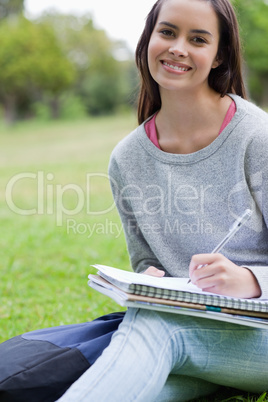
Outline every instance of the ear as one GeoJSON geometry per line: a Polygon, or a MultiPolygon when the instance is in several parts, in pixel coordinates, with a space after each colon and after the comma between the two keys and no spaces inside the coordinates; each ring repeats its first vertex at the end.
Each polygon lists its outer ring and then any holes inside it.
{"type": "Polygon", "coordinates": [[[212,65],[212,69],[214,69],[218,67],[222,64],[222,61],[220,57],[218,56],[220,55],[217,55],[212,65]]]}

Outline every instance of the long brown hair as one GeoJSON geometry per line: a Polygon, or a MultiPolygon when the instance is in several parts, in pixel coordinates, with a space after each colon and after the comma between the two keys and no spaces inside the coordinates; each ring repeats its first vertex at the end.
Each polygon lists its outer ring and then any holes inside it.
{"type": "MultiPolygon", "coordinates": [[[[209,85],[223,97],[228,93],[236,94],[246,99],[246,92],[243,80],[242,71],[242,56],[240,39],[238,22],[233,8],[228,0],[202,0],[210,3],[218,17],[220,25],[220,37],[218,53],[218,58],[222,63],[216,68],[211,70],[208,79],[209,85]]],[[[136,63],[140,73],[141,79],[141,84],[138,102],[138,120],[140,124],[161,108],[161,99],[158,85],[151,76],[148,65],[148,58],[147,54],[150,39],[158,18],[162,5],[165,0],[158,0],[154,5],[147,18],[144,30],[141,36],[136,49],[136,63]]]]}

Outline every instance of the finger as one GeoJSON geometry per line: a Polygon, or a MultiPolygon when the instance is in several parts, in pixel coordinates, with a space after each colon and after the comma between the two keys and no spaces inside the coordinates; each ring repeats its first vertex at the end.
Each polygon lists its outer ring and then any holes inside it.
{"type": "Polygon", "coordinates": [[[228,280],[228,275],[226,271],[226,267],[222,266],[222,267],[217,264],[219,263],[212,263],[203,267],[199,270],[195,270],[193,274],[193,283],[200,288],[205,291],[211,292],[210,288],[213,288],[213,292],[219,292],[214,289],[216,288],[218,289],[226,286],[230,280],[228,280]]]}
{"type": "Polygon", "coordinates": [[[144,274],[157,277],[163,277],[165,275],[165,271],[157,269],[157,268],[152,266],[148,268],[144,273],[144,274]]]}
{"type": "Polygon", "coordinates": [[[192,280],[193,276],[193,275],[196,270],[202,268],[203,265],[205,265],[207,264],[203,261],[207,261],[207,258],[205,258],[206,254],[202,255],[194,255],[191,260],[189,267],[189,275],[192,280]]]}
{"type": "MultiPolygon", "coordinates": [[[[211,291],[207,289],[215,288],[213,287],[217,286],[217,280],[213,274],[211,275],[208,273],[204,274],[206,275],[202,275],[202,277],[196,278],[194,273],[192,281],[196,286],[204,291],[209,291],[209,292],[211,291]]],[[[198,273],[199,275],[199,272],[198,273]]]]}
{"type": "Polygon", "coordinates": [[[192,277],[193,273],[197,270],[206,266],[208,266],[223,257],[221,254],[197,254],[192,257],[189,267],[189,274],[192,279],[192,277]]]}

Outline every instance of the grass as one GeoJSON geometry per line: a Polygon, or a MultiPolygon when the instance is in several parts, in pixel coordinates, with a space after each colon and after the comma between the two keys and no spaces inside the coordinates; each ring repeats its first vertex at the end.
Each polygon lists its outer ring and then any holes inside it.
{"type": "Polygon", "coordinates": [[[95,271],[89,265],[99,262],[129,268],[129,263],[124,238],[122,234],[115,240],[113,232],[121,227],[117,213],[114,208],[109,212],[95,216],[87,212],[87,200],[91,211],[109,210],[113,203],[109,185],[106,175],[110,152],[117,142],[135,127],[135,116],[116,116],[83,121],[78,123],[51,123],[46,125],[26,124],[0,131],[2,150],[0,158],[0,218],[1,222],[0,253],[1,276],[0,287],[1,302],[0,307],[0,342],[21,333],[44,327],[87,321],[109,312],[119,310],[118,305],[90,290],[87,285],[87,275],[95,271]],[[96,175],[90,182],[90,194],[86,192],[88,175],[96,175]],[[22,211],[33,210],[39,208],[39,212],[28,215],[22,215],[22,211]],[[81,204],[80,212],[74,211],[80,198],[81,204]],[[61,213],[62,209],[69,214],[61,213]]]}
{"type": "MultiPolygon", "coordinates": [[[[1,152],[0,159],[0,220],[1,224],[0,251],[1,278],[0,285],[0,342],[27,331],[59,325],[79,323],[90,320],[107,313],[121,310],[117,304],[87,287],[87,275],[95,271],[89,265],[96,263],[101,263],[129,269],[129,262],[125,242],[121,229],[120,220],[114,207],[108,181],[106,175],[110,154],[115,144],[136,126],[136,118],[130,115],[96,118],[78,122],[25,123],[8,128],[0,127],[1,152]]],[[[202,401],[268,401],[268,398],[244,394],[233,390],[226,390],[221,394],[202,401]]]]}
{"type": "Polygon", "coordinates": [[[216,394],[209,397],[196,400],[194,401],[197,402],[267,402],[268,400],[268,394],[265,392],[259,396],[247,393],[244,393],[238,390],[233,389],[229,388],[225,388],[220,391],[216,394]]]}

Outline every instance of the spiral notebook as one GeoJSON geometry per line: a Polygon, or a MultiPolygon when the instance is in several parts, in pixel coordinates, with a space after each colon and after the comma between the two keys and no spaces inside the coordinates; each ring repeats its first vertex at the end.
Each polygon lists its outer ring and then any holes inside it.
{"type": "Polygon", "coordinates": [[[193,284],[188,282],[188,278],[173,278],[167,277],[159,278],[140,274],[102,265],[93,265],[98,271],[98,275],[128,294],[136,295],[165,300],[183,302],[197,304],[219,308],[224,308],[262,313],[268,313],[268,300],[259,298],[257,299],[242,299],[218,295],[212,293],[204,292],[193,284]]]}
{"type": "Polygon", "coordinates": [[[239,325],[248,326],[256,328],[268,329],[268,313],[260,313],[256,312],[231,309],[208,306],[198,304],[160,299],[126,293],[115,286],[98,275],[89,275],[89,286],[105,296],[107,296],[117,302],[120,306],[128,308],[134,308],[151,310],[155,310],[161,312],[176,314],[208,319],[227,322],[239,325]]]}

